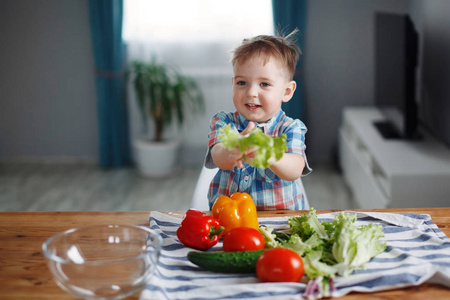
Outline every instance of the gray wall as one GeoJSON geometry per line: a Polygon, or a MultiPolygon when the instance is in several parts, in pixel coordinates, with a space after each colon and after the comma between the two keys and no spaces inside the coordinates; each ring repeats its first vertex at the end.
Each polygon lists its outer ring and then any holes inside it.
{"type": "Polygon", "coordinates": [[[374,46],[373,39],[375,11],[406,12],[407,8],[407,1],[401,0],[392,1],[372,0],[350,0],[346,1],[312,0],[308,2],[307,21],[307,31],[305,35],[304,64],[307,118],[306,123],[309,130],[306,139],[308,158],[312,161],[328,161],[334,158],[336,149],[338,128],[341,120],[341,109],[346,106],[355,105],[373,105],[374,57],[374,46]]]}
{"type": "Polygon", "coordinates": [[[0,5],[0,29],[1,33],[0,52],[0,161],[18,158],[86,159],[96,161],[98,140],[96,120],[96,104],[92,54],[87,5],[86,1],[73,1],[45,0],[31,1],[1,0],[0,5]]]}
{"type": "MultiPolygon", "coordinates": [[[[95,90],[87,2],[79,0],[66,1],[50,0],[29,1],[21,0],[1,0],[0,5],[0,27],[2,39],[0,46],[0,161],[20,157],[64,157],[97,160],[97,131],[95,90]]],[[[341,109],[348,105],[373,105],[373,15],[375,11],[410,12],[425,36],[425,59],[432,61],[423,70],[422,80],[426,81],[428,97],[449,99],[449,69],[450,31],[448,18],[449,2],[442,0],[429,1],[423,0],[308,0],[308,14],[304,53],[306,102],[308,117],[305,121],[309,129],[307,137],[307,152],[310,162],[332,160],[337,142],[337,132],[341,117],[341,109]]],[[[205,145],[188,145],[193,149],[204,149],[205,145]]],[[[203,152],[199,151],[199,159],[203,158],[203,152]]]]}

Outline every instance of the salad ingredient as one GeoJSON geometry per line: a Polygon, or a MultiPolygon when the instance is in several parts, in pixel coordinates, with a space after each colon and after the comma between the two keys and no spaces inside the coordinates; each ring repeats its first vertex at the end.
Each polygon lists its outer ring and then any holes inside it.
{"type": "Polygon", "coordinates": [[[176,232],[178,239],[185,245],[200,250],[206,250],[217,244],[223,232],[224,227],[220,225],[219,221],[215,218],[206,214],[206,213],[193,209],[189,209],[176,232]]]}
{"type": "Polygon", "coordinates": [[[359,227],[355,226],[356,214],[341,212],[331,222],[318,220],[315,210],[311,207],[308,214],[304,213],[299,216],[289,218],[288,223],[290,228],[288,232],[274,232],[273,228],[261,226],[260,231],[265,237],[267,247],[285,247],[295,251],[302,256],[305,266],[305,273],[310,280],[304,296],[330,296],[333,290],[333,281],[335,276],[349,276],[356,268],[361,268],[375,256],[386,249],[386,243],[379,240],[384,237],[382,226],[373,223],[359,227]]]}
{"type": "Polygon", "coordinates": [[[359,228],[353,225],[353,223],[356,219],[356,215],[352,217],[351,216],[340,214],[333,222],[336,228],[336,232],[334,238],[334,243],[332,249],[332,253],[338,264],[338,274],[344,276],[351,274],[355,269],[364,267],[365,263],[371,260],[371,258],[384,251],[387,245],[379,242],[379,241],[384,235],[381,226],[371,223],[359,228]]]}
{"type": "Polygon", "coordinates": [[[230,197],[224,196],[219,196],[216,200],[212,208],[212,214],[214,218],[218,219],[221,225],[225,227],[224,234],[226,234],[233,229],[239,227],[248,227],[258,229],[260,224],[258,223],[256,207],[250,195],[246,193],[235,192],[230,197]]]}
{"type": "Polygon", "coordinates": [[[266,249],[261,249],[263,250],[230,252],[218,251],[205,251],[207,252],[193,251],[189,252],[187,256],[188,260],[198,266],[211,271],[229,273],[254,273],[256,269],[256,264],[259,257],[266,249]]]}
{"type": "Polygon", "coordinates": [[[238,147],[241,153],[243,154],[247,148],[254,147],[258,148],[254,158],[244,157],[244,161],[255,167],[268,168],[271,164],[271,159],[277,161],[280,159],[287,150],[286,139],[286,134],[284,134],[280,137],[273,137],[265,134],[261,129],[257,128],[253,129],[249,134],[242,136],[228,124],[220,129],[220,132],[218,138],[222,141],[223,146],[231,150],[238,147]]]}
{"type": "Polygon", "coordinates": [[[316,211],[314,209],[310,209],[308,215],[304,213],[302,215],[290,218],[288,221],[292,233],[297,233],[302,240],[306,240],[312,236],[312,235],[316,234],[322,239],[328,239],[329,237],[327,232],[325,229],[324,225],[320,223],[317,217],[316,211]]]}
{"type": "Polygon", "coordinates": [[[258,250],[265,248],[265,240],[263,235],[257,230],[253,228],[245,227],[238,227],[233,229],[226,234],[223,239],[223,251],[228,252],[258,250]]]}
{"type": "Polygon", "coordinates": [[[298,282],[304,274],[304,264],[302,259],[295,251],[285,248],[274,248],[265,251],[257,260],[256,268],[256,272],[259,279],[264,282],[298,282]]]}

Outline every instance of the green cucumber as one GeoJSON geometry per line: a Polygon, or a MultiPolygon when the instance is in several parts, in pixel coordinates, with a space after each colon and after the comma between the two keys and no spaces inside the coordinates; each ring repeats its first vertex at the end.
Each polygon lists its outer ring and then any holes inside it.
{"type": "Polygon", "coordinates": [[[207,252],[193,251],[189,252],[187,256],[188,260],[198,266],[211,271],[227,273],[252,273],[256,272],[256,263],[259,257],[266,249],[261,249],[263,250],[230,252],[218,251],[205,251],[207,252]]]}

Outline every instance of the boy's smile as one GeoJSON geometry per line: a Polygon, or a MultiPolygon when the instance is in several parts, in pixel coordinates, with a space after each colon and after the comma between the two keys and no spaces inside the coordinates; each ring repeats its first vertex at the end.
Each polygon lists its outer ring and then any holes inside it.
{"type": "Polygon", "coordinates": [[[296,87],[295,81],[289,81],[287,73],[281,65],[274,59],[270,58],[266,61],[263,57],[257,56],[242,63],[236,64],[234,68],[233,87],[233,102],[238,112],[248,120],[260,123],[266,122],[280,111],[282,102],[286,102],[290,100],[296,87]]]}
{"type": "Polygon", "coordinates": [[[256,111],[260,106],[261,108],[261,105],[247,104],[246,103],[247,108],[251,111],[256,111]]]}

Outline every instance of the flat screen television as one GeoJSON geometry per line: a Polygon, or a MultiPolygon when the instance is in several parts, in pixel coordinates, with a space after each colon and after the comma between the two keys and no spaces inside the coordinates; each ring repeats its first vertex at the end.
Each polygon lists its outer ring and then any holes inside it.
{"type": "Polygon", "coordinates": [[[413,139],[417,138],[417,125],[418,121],[417,112],[417,105],[415,97],[415,86],[418,51],[418,35],[409,16],[405,14],[400,14],[377,12],[375,17],[375,104],[385,116],[385,121],[381,122],[376,122],[375,126],[385,138],[413,139]]]}

